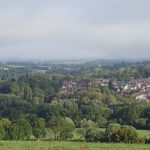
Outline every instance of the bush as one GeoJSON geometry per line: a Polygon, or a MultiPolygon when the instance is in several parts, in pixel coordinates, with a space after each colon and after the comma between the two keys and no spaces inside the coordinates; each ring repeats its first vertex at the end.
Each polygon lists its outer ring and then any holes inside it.
{"type": "Polygon", "coordinates": [[[107,142],[111,141],[111,138],[112,134],[119,130],[121,127],[121,125],[116,123],[111,123],[113,124],[109,124],[106,129],[105,134],[105,135],[107,142]]]}
{"type": "Polygon", "coordinates": [[[112,134],[110,138],[111,140],[111,142],[115,142],[130,143],[141,143],[142,141],[142,139],[140,139],[137,132],[135,128],[128,126],[130,127],[124,126],[126,127],[123,127],[112,134]]]}
{"type": "Polygon", "coordinates": [[[87,129],[85,136],[86,141],[89,142],[104,142],[105,136],[104,132],[99,129],[95,128],[91,128],[87,129]]]}

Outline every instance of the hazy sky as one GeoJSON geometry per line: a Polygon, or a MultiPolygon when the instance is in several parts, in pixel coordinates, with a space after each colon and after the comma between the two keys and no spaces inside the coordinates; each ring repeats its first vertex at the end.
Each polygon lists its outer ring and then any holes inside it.
{"type": "Polygon", "coordinates": [[[41,58],[44,59],[69,59],[92,58],[150,58],[150,0],[0,0],[0,58],[13,58],[30,59],[32,58],[37,59],[41,58]]]}

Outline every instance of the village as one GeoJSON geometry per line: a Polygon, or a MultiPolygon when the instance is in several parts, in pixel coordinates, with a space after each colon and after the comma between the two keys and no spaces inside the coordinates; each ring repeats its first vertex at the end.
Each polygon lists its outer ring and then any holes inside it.
{"type": "Polygon", "coordinates": [[[87,80],[89,79],[77,81],[65,81],[63,84],[63,85],[60,90],[61,93],[74,93],[78,91],[79,90],[86,89],[94,87],[103,87],[110,88],[110,85],[112,90],[116,91],[117,94],[121,95],[125,93],[130,93],[132,98],[133,98],[138,101],[149,101],[150,99],[150,78],[146,78],[138,79],[131,78],[127,83],[125,83],[121,81],[117,81],[116,79],[112,79],[96,78],[97,79],[87,80]]]}

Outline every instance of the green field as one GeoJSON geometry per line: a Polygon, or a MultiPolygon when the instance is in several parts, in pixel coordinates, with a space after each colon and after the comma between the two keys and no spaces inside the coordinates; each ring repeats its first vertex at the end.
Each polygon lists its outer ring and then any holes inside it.
{"type": "Polygon", "coordinates": [[[16,142],[4,141],[0,141],[0,150],[148,150],[150,149],[150,145],[138,144],[140,145],[134,144],[110,144],[92,143],[88,143],[70,142],[41,142],[35,141],[31,142],[24,142],[20,141],[16,142]]]}
{"type": "Polygon", "coordinates": [[[140,137],[144,137],[148,135],[150,135],[150,130],[137,130],[140,137]]]}

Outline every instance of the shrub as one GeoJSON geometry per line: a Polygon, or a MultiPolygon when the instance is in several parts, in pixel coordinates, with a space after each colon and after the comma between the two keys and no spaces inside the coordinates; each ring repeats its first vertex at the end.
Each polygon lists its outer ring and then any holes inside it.
{"type": "Polygon", "coordinates": [[[105,136],[104,132],[103,132],[100,130],[96,128],[90,128],[88,129],[87,130],[85,136],[86,141],[89,142],[104,142],[105,136]]]}
{"type": "Polygon", "coordinates": [[[113,124],[109,124],[106,129],[105,134],[105,135],[107,142],[111,141],[111,138],[112,134],[119,130],[121,127],[121,125],[116,123],[111,123],[113,124]]]}
{"type": "Polygon", "coordinates": [[[112,134],[110,138],[111,140],[111,142],[115,142],[130,143],[141,143],[142,141],[142,139],[140,139],[137,132],[135,128],[128,126],[130,127],[125,126],[124,128],[124,126],[112,134]]]}

